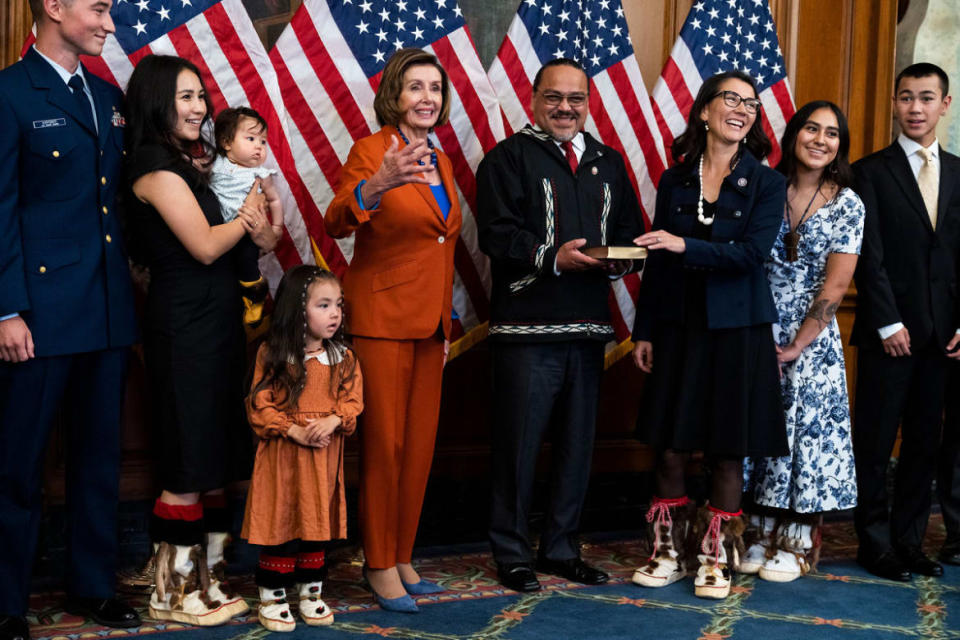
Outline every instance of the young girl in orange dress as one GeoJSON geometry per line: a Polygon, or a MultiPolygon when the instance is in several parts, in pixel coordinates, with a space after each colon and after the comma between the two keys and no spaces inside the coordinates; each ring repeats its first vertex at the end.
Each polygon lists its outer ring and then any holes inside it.
{"type": "Polygon", "coordinates": [[[261,601],[258,617],[262,625],[272,631],[293,631],[296,625],[287,597],[296,584],[300,617],[309,625],[327,625],[333,623],[333,613],[320,597],[326,573],[325,554],[328,541],[345,538],[347,517],[343,477],[343,439],[355,431],[357,417],[363,409],[361,372],[353,351],[344,342],[341,284],[330,271],[304,264],[290,269],[280,282],[268,337],[258,351],[251,391],[247,399],[247,416],[259,440],[241,535],[252,544],[262,545],[255,578],[261,601]]]}

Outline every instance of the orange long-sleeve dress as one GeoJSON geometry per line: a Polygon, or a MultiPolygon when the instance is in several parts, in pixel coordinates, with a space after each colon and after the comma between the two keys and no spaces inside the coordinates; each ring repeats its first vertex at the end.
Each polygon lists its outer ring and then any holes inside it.
{"type": "MultiPolygon", "coordinates": [[[[330,378],[333,368],[324,358],[311,357],[306,360],[306,384],[295,409],[283,409],[278,402],[283,396],[268,388],[247,399],[247,413],[250,424],[260,440],[256,454],[241,535],[254,545],[278,545],[294,539],[321,541],[345,538],[347,515],[343,476],[343,438],[356,430],[356,418],[363,410],[361,371],[357,364],[354,379],[335,399],[330,392],[330,378]],[[285,435],[293,424],[304,426],[308,420],[334,414],[341,418],[342,423],[326,448],[313,448],[300,445],[285,435]]],[[[258,350],[254,382],[262,377],[266,345],[258,350]]],[[[348,351],[346,359],[355,360],[354,354],[348,351]]]]}

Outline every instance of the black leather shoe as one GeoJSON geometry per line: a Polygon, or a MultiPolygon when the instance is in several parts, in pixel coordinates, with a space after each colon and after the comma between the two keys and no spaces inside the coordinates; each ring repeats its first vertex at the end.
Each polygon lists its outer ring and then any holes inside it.
{"type": "Polygon", "coordinates": [[[128,628],[137,627],[142,624],[139,616],[134,609],[119,599],[88,598],[74,597],[68,599],[64,605],[64,610],[73,615],[80,615],[91,619],[102,626],[117,628],[128,628]]]}
{"type": "Polygon", "coordinates": [[[931,559],[927,556],[918,548],[908,548],[900,551],[899,555],[907,569],[913,573],[933,577],[941,577],[943,574],[943,567],[937,562],[931,559]]]}
{"type": "Polygon", "coordinates": [[[0,615],[0,640],[30,640],[29,625],[24,617],[18,616],[0,615]]]}
{"type": "Polygon", "coordinates": [[[951,565],[960,565],[960,540],[947,540],[942,547],[938,555],[939,561],[951,565]]]}
{"type": "Polygon", "coordinates": [[[598,585],[606,583],[609,579],[609,574],[588,565],[579,556],[566,560],[552,560],[544,558],[538,559],[537,570],[563,577],[570,581],[590,585],[598,585]]]}
{"type": "Polygon", "coordinates": [[[910,581],[912,577],[909,569],[893,551],[888,551],[873,558],[867,558],[858,554],[857,562],[871,573],[879,577],[891,580],[905,582],[910,581]]]}
{"type": "Polygon", "coordinates": [[[514,563],[510,564],[498,565],[498,577],[500,582],[506,587],[515,591],[522,592],[534,592],[540,590],[541,586],[539,581],[535,573],[530,565],[525,563],[514,563]]]}

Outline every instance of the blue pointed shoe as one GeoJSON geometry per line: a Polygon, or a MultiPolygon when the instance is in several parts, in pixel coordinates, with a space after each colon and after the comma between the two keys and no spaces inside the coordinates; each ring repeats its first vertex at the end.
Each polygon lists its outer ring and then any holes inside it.
{"type": "Polygon", "coordinates": [[[447,590],[439,584],[421,578],[421,580],[415,583],[407,583],[401,579],[401,582],[406,591],[411,595],[425,595],[441,593],[447,590]]]}
{"type": "Polygon", "coordinates": [[[419,609],[414,600],[408,595],[401,596],[396,598],[387,598],[380,596],[372,586],[367,577],[367,568],[365,564],[362,569],[362,574],[365,585],[371,592],[376,602],[383,610],[388,611],[404,613],[418,613],[419,609]]]}

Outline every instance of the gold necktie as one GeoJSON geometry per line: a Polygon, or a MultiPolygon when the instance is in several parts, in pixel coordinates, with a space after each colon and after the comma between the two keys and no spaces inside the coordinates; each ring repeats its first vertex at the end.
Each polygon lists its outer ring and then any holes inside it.
{"type": "Polygon", "coordinates": [[[921,148],[917,152],[924,160],[917,177],[917,182],[933,228],[936,229],[938,200],[938,187],[939,177],[937,169],[933,162],[933,152],[925,148],[921,148]]]}

